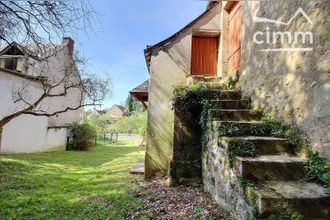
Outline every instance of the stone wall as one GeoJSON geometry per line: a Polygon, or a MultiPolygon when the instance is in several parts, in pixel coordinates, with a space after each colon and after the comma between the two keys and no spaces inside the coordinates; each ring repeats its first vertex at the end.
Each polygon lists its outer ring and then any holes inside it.
{"type": "MultiPolygon", "coordinates": [[[[173,152],[173,156],[170,167],[169,172],[172,185],[178,184],[195,185],[201,183],[202,176],[201,167],[201,147],[202,149],[201,136],[202,132],[199,123],[199,116],[198,111],[193,117],[188,117],[186,112],[181,107],[179,103],[174,103],[174,135],[173,152]]],[[[193,113],[191,111],[189,115],[193,113]]]]}
{"type": "Polygon", "coordinates": [[[208,137],[209,141],[207,145],[206,149],[203,149],[202,158],[202,168],[203,182],[204,190],[210,193],[211,197],[222,207],[229,213],[231,214],[231,218],[243,220],[246,219],[251,219],[248,217],[253,215],[253,208],[245,201],[244,196],[244,191],[239,181],[239,178],[236,174],[234,169],[230,168],[224,148],[219,140],[218,132],[216,132],[215,126],[215,122],[209,125],[208,133],[208,137]]]}
{"type": "MultiPolygon", "coordinates": [[[[269,112],[288,123],[292,123],[297,125],[308,134],[311,141],[311,145],[330,161],[330,87],[329,76],[330,70],[329,35],[330,19],[329,21],[330,1],[302,1],[280,0],[278,1],[242,1],[242,8],[243,13],[242,22],[242,41],[241,49],[242,55],[240,79],[240,86],[244,95],[251,97],[254,104],[265,109],[265,112],[269,112]],[[310,45],[314,50],[307,52],[263,52],[258,50],[263,49],[268,45],[258,45],[253,42],[253,35],[257,31],[267,32],[267,26],[269,32],[276,31],[311,31],[314,36],[314,42],[310,45]],[[254,16],[262,17],[286,22],[293,16],[300,6],[308,16],[312,23],[311,25],[306,18],[300,14],[288,26],[282,25],[255,23],[252,21],[254,16]]],[[[273,48],[286,47],[304,47],[307,45],[300,43],[292,45],[287,42],[280,44],[278,42],[269,46],[273,48]]]]}

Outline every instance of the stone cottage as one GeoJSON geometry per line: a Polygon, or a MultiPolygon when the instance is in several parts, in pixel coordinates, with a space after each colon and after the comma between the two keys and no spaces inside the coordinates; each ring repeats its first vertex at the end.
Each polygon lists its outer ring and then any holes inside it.
{"type": "MultiPolygon", "coordinates": [[[[73,58],[74,41],[70,38],[64,38],[62,44],[54,47],[45,48],[44,53],[39,55],[33,52],[33,47],[24,47],[14,42],[0,50],[0,117],[1,119],[24,108],[24,103],[15,101],[17,97],[13,97],[13,94],[19,94],[15,91],[22,91],[25,101],[32,103],[40,97],[43,93],[42,81],[45,76],[51,81],[58,82],[53,90],[59,93],[63,90],[65,82],[60,80],[64,75],[69,76],[71,81],[80,81],[80,77],[75,65],[73,58]],[[64,72],[63,69],[70,72],[64,72]]],[[[65,150],[67,139],[67,125],[75,122],[80,121],[83,113],[83,108],[76,110],[71,110],[48,117],[23,114],[15,118],[5,125],[1,131],[0,137],[0,154],[27,153],[57,150],[65,150]]],[[[83,89],[80,87],[75,87],[67,90],[67,94],[64,96],[48,98],[42,101],[39,110],[51,114],[55,112],[62,111],[68,107],[73,108],[80,106],[83,96],[83,89]]]]}
{"type": "MultiPolygon", "coordinates": [[[[251,126],[258,126],[261,122],[252,120],[249,114],[251,107],[259,109],[286,123],[295,125],[307,134],[314,151],[318,151],[320,155],[330,161],[329,136],[330,105],[329,60],[329,1],[294,1],[286,0],[274,1],[212,1],[201,15],[173,35],[157,44],[146,48],[145,55],[148,70],[150,75],[148,97],[148,141],[145,159],[145,178],[171,173],[170,167],[174,160],[177,137],[174,133],[183,128],[180,123],[176,127],[176,117],[172,102],[174,86],[202,82],[218,86],[221,90],[221,85],[228,81],[236,84],[235,91],[224,91],[216,101],[222,109],[216,109],[218,119],[211,125],[216,126],[223,121],[239,123],[247,134],[251,126]]],[[[238,219],[248,219],[256,210],[264,216],[284,211],[284,207],[291,207],[311,219],[329,217],[329,197],[325,195],[323,188],[319,185],[299,182],[303,177],[305,159],[286,155],[282,150],[270,152],[256,159],[244,158],[237,159],[236,171],[223,164],[225,156],[221,151],[224,147],[217,138],[215,147],[209,143],[208,148],[202,157],[201,171],[205,189],[211,193],[212,197],[238,219]],[[254,198],[259,198],[258,202],[253,204],[248,202],[242,190],[238,187],[239,177],[246,175],[255,177],[259,182],[268,181],[266,185],[277,193],[265,196],[256,191],[254,198]],[[254,172],[275,174],[269,176],[262,176],[254,172]],[[286,171],[292,169],[296,175],[286,171]],[[303,209],[308,204],[310,209],[303,209]],[[280,172],[274,173],[273,169],[280,172]]],[[[272,137],[262,137],[258,132],[254,137],[248,136],[249,141],[268,146],[283,146],[283,139],[272,137]]]]}

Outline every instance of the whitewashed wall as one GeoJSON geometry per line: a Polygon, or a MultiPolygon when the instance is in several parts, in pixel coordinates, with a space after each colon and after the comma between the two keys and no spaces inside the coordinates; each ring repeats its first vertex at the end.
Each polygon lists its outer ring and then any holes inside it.
{"type": "Polygon", "coordinates": [[[1,146],[1,153],[3,154],[24,153],[28,153],[46,151],[47,147],[45,142],[46,140],[47,127],[48,121],[47,117],[39,117],[27,115],[21,115],[13,120],[8,124],[4,128],[2,133],[1,146]]]}
{"type": "Polygon", "coordinates": [[[166,172],[173,155],[174,117],[172,107],[173,88],[177,85],[182,85],[186,83],[186,77],[190,75],[191,54],[191,50],[193,31],[200,30],[220,30],[220,5],[217,5],[201,18],[198,22],[181,32],[171,41],[153,51],[150,64],[150,79],[149,94],[148,117],[148,139],[145,162],[146,177],[150,177],[158,172],[166,172]]]}
{"type": "MultiPolygon", "coordinates": [[[[55,150],[65,150],[66,142],[67,129],[63,127],[73,122],[78,121],[82,118],[83,108],[76,110],[63,113],[50,117],[39,117],[27,115],[22,115],[8,123],[3,129],[0,147],[0,153],[28,153],[55,150]],[[60,128],[52,128],[54,127],[62,127],[60,128]]],[[[0,71],[0,119],[25,107],[22,103],[14,103],[12,92],[19,88],[26,87],[25,95],[25,99],[33,103],[42,93],[41,85],[37,82],[11,74],[5,71],[0,71]]],[[[51,57],[47,60],[34,65],[33,74],[29,68],[29,75],[40,75],[49,77],[51,80],[56,82],[62,78],[64,73],[64,67],[73,63],[73,61],[69,54],[68,46],[64,45],[57,51],[55,56],[51,57]]],[[[67,96],[47,99],[42,102],[40,106],[44,110],[50,113],[70,107],[76,107],[81,99],[81,89],[69,89],[67,96]]],[[[64,85],[62,82],[53,93],[58,93],[63,91],[64,85]]],[[[77,71],[74,75],[74,80],[80,80],[77,71]]]]}

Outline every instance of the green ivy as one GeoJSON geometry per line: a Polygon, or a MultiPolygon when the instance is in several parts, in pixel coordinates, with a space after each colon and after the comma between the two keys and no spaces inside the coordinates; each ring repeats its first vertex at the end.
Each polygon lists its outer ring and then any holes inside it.
{"type": "Polygon", "coordinates": [[[236,156],[247,157],[255,157],[256,155],[256,148],[254,144],[250,141],[238,139],[239,140],[232,140],[228,141],[228,146],[226,150],[227,157],[229,164],[230,167],[232,168],[234,164],[234,161],[236,156]]]}
{"type": "Polygon", "coordinates": [[[327,189],[327,193],[330,193],[330,172],[325,172],[327,173],[323,173],[323,175],[321,177],[321,181],[326,185],[327,189]]]}
{"type": "Polygon", "coordinates": [[[264,116],[262,119],[268,126],[270,129],[270,134],[273,136],[278,137],[282,137],[286,139],[286,144],[288,145],[297,147],[298,149],[302,149],[310,146],[309,145],[309,144],[307,136],[305,133],[295,126],[286,124],[279,120],[275,119],[270,116],[264,116]]]}
{"type": "Polygon", "coordinates": [[[242,188],[245,189],[247,187],[255,187],[256,185],[256,183],[250,179],[244,176],[240,176],[239,175],[238,180],[242,188]]]}
{"type": "Polygon", "coordinates": [[[200,84],[192,84],[194,85],[184,86],[181,85],[174,88],[174,94],[173,101],[176,106],[179,106],[181,111],[185,112],[186,120],[194,121],[200,125],[202,132],[202,138],[201,143],[204,150],[206,146],[208,141],[207,131],[208,127],[208,112],[211,106],[207,100],[213,99],[220,91],[215,91],[208,89],[200,84]]]}
{"type": "Polygon", "coordinates": [[[308,161],[306,167],[306,179],[309,181],[316,181],[318,182],[322,181],[323,175],[327,173],[328,173],[326,161],[320,157],[318,153],[311,153],[308,157],[308,161]]]}

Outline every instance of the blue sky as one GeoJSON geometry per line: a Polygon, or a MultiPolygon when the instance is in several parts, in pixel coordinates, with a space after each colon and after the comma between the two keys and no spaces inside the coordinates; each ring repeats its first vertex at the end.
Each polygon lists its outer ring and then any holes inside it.
{"type": "Polygon", "coordinates": [[[112,91],[112,97],[105,101],[103,108],[109,107],[113,104],[119,104],[123,102],[128,95],[128,91],[136,86],[148,78],[148,74],[145,62],[143,51],[147,45],[152,45],[163,40],[171,35],[191,21],[205,10],[207,2],[199,0],[99,0],[91,1],[91,3],[98,15],[100,22],[93,22],[94,29],[92,33],[80,33],[77,37],[76,42],[76,46],[89,60],[89,70],[101,76],[109,74],[112,79],[113,86],[112,91]]]}

